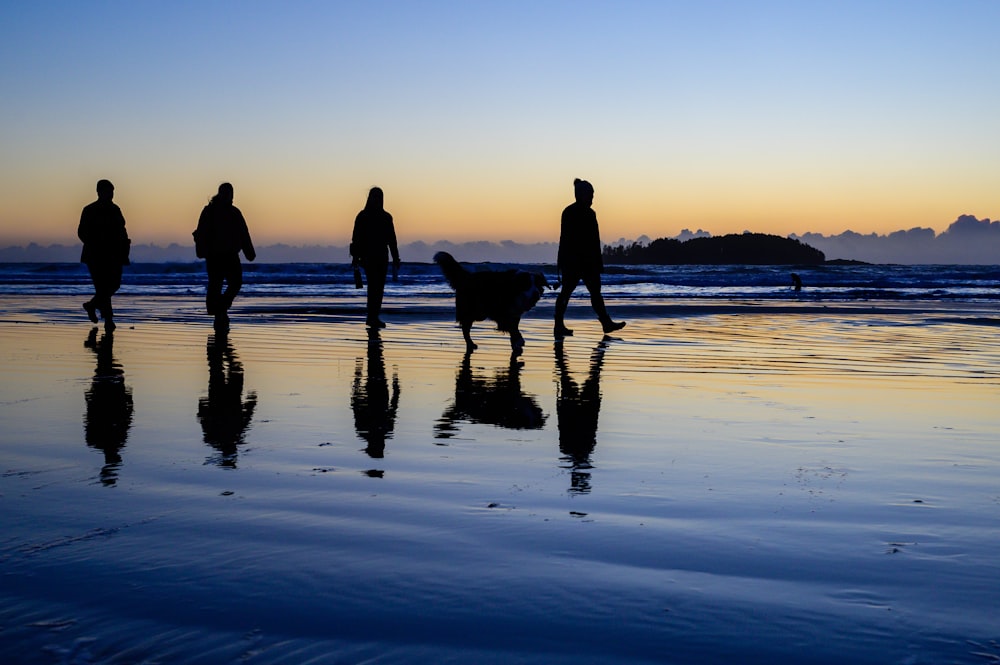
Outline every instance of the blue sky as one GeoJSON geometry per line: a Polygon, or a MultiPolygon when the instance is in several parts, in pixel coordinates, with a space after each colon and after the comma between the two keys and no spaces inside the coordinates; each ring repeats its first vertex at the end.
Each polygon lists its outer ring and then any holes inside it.
{"type": "Polygon", "coordinates": [[[778,233],[886,232],[920,225],[942,230],[960,214],[1000,217],[1000,69],[995,65],[999,2],[183,2],[9,3],[0,32],[0,84],[5,92],[0,114],[0,242],[72,241],[81,206],[91,200],[97,178],[113,179],[133,237],[152,242],[188,241],[199,210],[221,181],[231,181],[253,232],[264,241],[341,242],[371,185],[381,185],[404,240],[546,240],[558,235],[558,211],[571,200],[574,176],[592,180],[604,237],[664,236],[699,227],[717,234],[749,230],[778,233]]]}

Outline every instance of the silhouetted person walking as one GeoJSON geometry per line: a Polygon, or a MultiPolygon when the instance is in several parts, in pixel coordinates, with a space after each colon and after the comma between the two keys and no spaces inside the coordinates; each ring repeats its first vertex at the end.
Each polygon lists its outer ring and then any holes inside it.
{"type": "Polygon", "coordinates": [[[601,274],[603,270],[602,248],[596,214],[592,207],[594,189],[589,182],[579,179],[574,179],[575,202],[564,209],[561,219],[561,228],[557,264],[562,283],[562,288],[556,300],[554,336],[558,339],[572,335],[573,331],[564,326],[564,318],[570,297],[577,284],[582,280],[589,292],[592,306],[599,319],[606,334],[623,328],[627,323],[613,321],[607,311],[601,291],[601,274]]]}
{"type": "Polygon", "coordinates": [[[233,205],[234,190],[230,183],[224,183],[219,186],[218,192],[203,209],[194,236],[197,257],[205,258],[208,279],[206,303],[207,312],[215,317],[214,324],[216,331],[225,333],[229,328],[228,312],[243,283],[243,270],[239,255],[241,250],[248,261],[255,261],[256,254],[245,220],[240,210],[233,205]]]}
{"type": "Polygon", "coordinates": [[[393,280],[397,278],[400,261],[392,216],[384,209],[384,195],[380,187],[373,187],[369,192],[365,208],[356,215],[350,250],[353,266],[363,268],[368,281],[366,325],[373,328],[386,327],[380,318],[380,314],[389,262],[390,253],[392,258],[393,280]]]}
{"type": "Polygon", "coordinates": [[[122,460],[120,450],[125,446],[133,418],[133,402],[132,389],[125,384],[124,370],[113,356],[113,333],[107,330],[98,341],[97,329],[93,328],[83,345],[93,351],[96,357],[96,366],[90,387],[85,392],[86,410],[84,418],[85,437],[87,445],[103,452],[104,464],[100,472],[100,482],[106,486],[115,486],[122,460]]]}
{"type": "Polygon", "coordinates": [[[126,231],[124,217],[119,207],[113,203],[114,187],[110,181],[103,179],[98,182],[96,187],[98,199],[83,208],[78,229],[78,237],[83,243],[81,262],[87,265],[95,290],[95,296],[82,305],[92,323],[98,323],[98,311],[103,318],[108,331],[115,330],[111,298],[120,288],[122,276],[122,267],[129,264],[130,241],[126,231]]]}

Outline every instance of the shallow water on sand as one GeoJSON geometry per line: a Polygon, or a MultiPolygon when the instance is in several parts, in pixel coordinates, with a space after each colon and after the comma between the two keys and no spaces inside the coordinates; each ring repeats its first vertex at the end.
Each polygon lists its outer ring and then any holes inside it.
{"type": "Polygon", "coordinates": [[[185,302],[121,327],[110,337],[57,316],[58,304],[0,322],[4,375],[0,396],[0,660],[30,663],[243,662],[810,663],[977,663],[1000,659],[1000,589],[996,535],[1000,526],[1000,336],[977,316],[944,311],[919,316],[874,307],[868,312],[728,312],[634,318],[617,339],[602,340],[594,321],[572,321],[578,333],[558,346],[549,341],[550,319],[534,316],[522,326],[529,347],[512,365],[506,340],[483,324],[473,331],[481,349],[466,358],[455,326],[434,316],[398,321],[372,340],[351,314],[237,315],[229,338],[218,339],[185,302]]]}

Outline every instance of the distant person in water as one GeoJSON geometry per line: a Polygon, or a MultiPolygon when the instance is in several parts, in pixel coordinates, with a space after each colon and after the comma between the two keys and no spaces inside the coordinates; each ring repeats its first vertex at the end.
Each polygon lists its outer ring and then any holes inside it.
{"type": "Polygon", "coordinates": [[[791,273],[791,277],[793,284],[793,290],[796,292],[800,292],[802,289],[802,281],[800,276],[796,273],[791,273]]]}
{"type": "Polygon", "coordinates": [[[356,216],[350,248],[352,259],[352,266],[363,269],[368,282],[367,291],[366,326],[373,328],[381,328],[386,326],[380,317],[390,253],[392,258],[393,280],[397,279],[400,260],[392,216],[384,208],[384,195],[381,188],[373,187],[369,192],[365,207],[356,216]]]}
{"type": "Polygon", "coordinates": [[[562,288],[556,300],[554,336],[558,339],[572,335],[573,331],[565,327],[564,320],[570,297],[578,283],[582,280],[589,292],[592,306],[602,325],[605,334],[622,329],[627,323],[613,321],[607,311],[601,291],[601,274],[603,270],[602,248],[596,214],[592,207],[594,188],[586,180],[574,179],[575,202],[564,209],[561,219],[561,228],[557,264],[562,284],[562,288]]]}
{"type": "Polygon", "coordinates": [[[215,317],[214,325],[217,332],[227,332],[229,328],[228,311],[242,286],[243,272],[239,254],[241,250],[248,261],[255,261],[256,254],[245,220],[240,210],[233,205],[234,190],[230,183],[223,183],[218,187],[218,192],[204,208],[200,216],[197,229],[193,232],[197,257],[205,259],[208,281],[206,300],[207,312],[215,317]]]}
{"type": "Polygon", "coordinates": [[[119,207],[113,202],[114,186],[109,180],[103,179],[96,184],[97,200],[84,207],[78,228],[78,236],[83,244],[81,262],[87,265],[95,290],[95,296],[82,305],[92,323],[98,323],[98,311],[104,320],[106,329],[110,331],[115,328],[111,298],[121,287],[122,267],[129,264],[130,240],[126,232],[124,216],[119,207]]]}

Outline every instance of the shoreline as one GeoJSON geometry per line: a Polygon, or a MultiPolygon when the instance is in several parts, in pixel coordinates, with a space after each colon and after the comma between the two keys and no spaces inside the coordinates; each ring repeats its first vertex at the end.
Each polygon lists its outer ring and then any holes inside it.
{"type": "MultiPolygon", "coordinates": [[[[725,314],[774,315],[828,315],[849,317],[862,315],[925,316],[929,322],[938,319],[966,319],[986,325],[1000,325],[1000,313],[993,301],[911,300],[817,300],[790,296],[786,301],[715,298],[606,298],[609,309],[616,318],[667,319],[725,314]]],[[[231,310],[234,323],[243,318],[256,324],[267,323],[266,316],[271,316],[275,322],[324,320],[351,321],[365,318],[365,300],[363,295],[348,297],[290,296],[239,296],[231,310]]],[[[114,300],[117,317],[125,324],[158,321],[209,321],[201,295],[138,296],[118,295],[114,300]]],[[[20,296],[0,295],[0,322],[41,323],[86,323],[86,316],[80,307],[82,297],[62,295],[20,296]]],[[[454,313],[454,297],[394,296],[387,294],[382,313],[387,319],[396,318],[402,322],[450,320],[454,313]]],[[[573,295],[567,314],[568,319],[585,321],[594,317],[583,288],[573,295]]],[[[542,300],[523,317],[524,322],[550,318],[555,300],[553,295],[542,300]]],[[[490,329],[491,322],[477,322],[476,327],[490,329]]]]}

